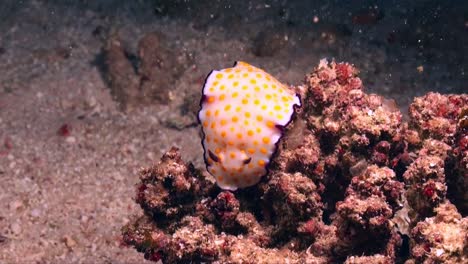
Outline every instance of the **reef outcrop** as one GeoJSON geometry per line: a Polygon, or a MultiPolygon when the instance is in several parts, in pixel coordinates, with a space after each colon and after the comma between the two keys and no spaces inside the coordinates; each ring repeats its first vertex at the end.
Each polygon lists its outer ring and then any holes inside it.
{"type": "Polygon", "coordinates": [[[181,159],[180,150],[173,148],[151,167],[142,170],[136,190],[136,201],[145,212],[123,228],[123,241],[144,254],[146,259],[168,263],[204,262],[217,263],[401,263],[462,263],[467,261],[468,252],[467,183],[468,146],[467,123],[468,95],[444,95],[433,93],[415,99],[410,107],[409,122],[403,122],[401,113],[395,102],[377,95],[365,93],[356,68],[348,64],[323,61],[305,79],[304,83],[293,88],[302,97],[302,108],[298,108],[294,119],[288,126],[269,167],[269,173],[255,186],[228,192],[217,187],[215,180],[206,170],[197,168],[181,159]]]}

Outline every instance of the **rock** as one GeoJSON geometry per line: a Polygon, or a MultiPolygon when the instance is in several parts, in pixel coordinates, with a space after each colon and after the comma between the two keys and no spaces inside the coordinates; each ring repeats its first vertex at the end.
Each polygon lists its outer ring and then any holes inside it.
{"type": "Polygon", "coordinates": [[[68,236],[64,236],[63,241],[68,248],[71,249],[77,245],[76,241],[71,237],[67,235],[68,236]]]}
{"type": "Polygon", "coordinates": [[[15,200],[15,201],[10,202],[9,206],[10,210],[15,211],[24,206],[23,202],[19,200],[15,200]]]}
{"type": "Polygon", "coordinates": [[[15,222],[10,225],[10,229],[14,235],[17,235],[21,234],[22,230],[22,229],[19,223],[17,222],[15,222]]]}
{"type": "Polygon", "coordinates": [[[286,46],[288,40],[286,34],[276,29],[268,29],[260,32],[254,39],[253,44],[252,51],[255,56],[262,57],[273,56],[286,46]]]}
{"type": "Polygon", "coordinates": [[[74,144],[76,142],[76,138],[72,136],[70,136],[66,138],[65,141],[70,144],[74,144]]]}
{"type": "Polygon", "coordinates": [[[134,63],[131,62],[129,52],[126,51],[119,38],[116,34],[110,36],[104,50],[105,59],[104,64],[104,73],[114,98],[120,105],[122,110],[126,111],[141,105],[151,104],[155,102],[167,104],[171,99],[169,95],[173,87],[175,82],[185,70],[191,62],[191,60],[187,53],[177,53],[173,51],[175,47],[170,47],[165,40],[165,36],[161,33],[155,32],[146,35],[139,41],[138,48],[138,57],[134,59],[134,63]]]}
{"type": "Polygon", "coordinates": [[[190,62],[189,57],[184,53],[175,53],[169,46],[164,35],[158,31],[146,34],[139,42],[138,47],[138,55],[140,59],[140,63],[138,73],[141,79],[141,94],[143,98],[150,100],[150,102],[155,100],[161,103],[167,103],[170,98],[168,93],[174,88],[173,85],[175,82],[185,70],[190,62]]]}
{"type": "Polygon", "coordinates": [[[84,224],[85,224],[89,221],[89,217],[85,215],[82,215],[80,218],[80,222],[84,224]]]}
{"type": "Polygon", "coordinates": [[[134,105],[138,103],[140,81],[131,63],[127,57],[125,50],[119,38],[116,34],[110,36],[104,49],[105,59],[105,69],[106,79],[111,90],[111,92],[115,100],[119,103],[122,110],[129,110],[134,105]]]}
{"type": "Polygon", "coordinates": [[[85,101],[85,106],[88,108],[94,108],[97,104],[97,99],[93,96],[88,97],[85,101]]]}
{"type": "Polygon", "coordinates": [[[40,209],[36,208],[32,210],[31,209],[30,216],[34,218],[35,218],[39,217],[42,213],[40,209]]]}

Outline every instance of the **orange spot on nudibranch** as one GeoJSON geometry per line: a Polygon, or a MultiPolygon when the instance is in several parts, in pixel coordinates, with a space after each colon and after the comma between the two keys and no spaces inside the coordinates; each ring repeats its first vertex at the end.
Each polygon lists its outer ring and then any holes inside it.
{"type": "Polygon", "coordinates": [[[267,121],[266,123],[267,127],[272,128],[274,128],[275,127],[275,123],[271,121],[267,121]]]}

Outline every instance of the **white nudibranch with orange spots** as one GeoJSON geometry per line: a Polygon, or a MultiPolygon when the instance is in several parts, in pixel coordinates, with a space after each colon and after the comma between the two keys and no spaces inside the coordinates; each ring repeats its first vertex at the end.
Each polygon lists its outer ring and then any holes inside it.
{"type": "Polygon", "coordinates": [[[204,155],[208,170],[216,179],[218,185],[224,189],[233,190],[254,185],[267,173],[267,167],[272,156],[276,149],[276,145],[282,135],[284,127],[289,123],[294,112],[294,106],[301,106],[300,99],[294,92],[264,71],[244,62],[236,62],[234,67],[225,69],[219,71],[215,70],[209,74],[204,85],[200,111],[198,116],[201,123],[204,135],[203,141],[204,155]]]}

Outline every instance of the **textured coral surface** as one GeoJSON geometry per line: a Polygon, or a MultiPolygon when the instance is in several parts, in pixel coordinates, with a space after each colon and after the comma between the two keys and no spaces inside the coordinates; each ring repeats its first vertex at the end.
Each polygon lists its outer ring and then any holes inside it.
{"type": "Polygon", "coordinates": [[[395,102],[374,94],[365,93],[356,68],[349,64],[330,62],[323,60],[296,90],[303,100],[303,107],[296,110],[295,119],[288,127],[270,167],[270,172],[257,185],[232,192],[219,190],[210,174],[182,161],[178,148],[173,148],[162,157],[161,161],[149,168],[141,171],[136,200],[144,210],[144,214],[122,228],[124,241],[145,254],[145,258],[166,263],[196,261],[227,263],[396,263],[461,263],[467,260],[468,235],[467,220],[457,210],[466,210],[466,163],[467,158],[466,115],[467,95],[443,95],[432,93],[415,99],[410,108],[410,122],[404,123],[395,102]]]}

